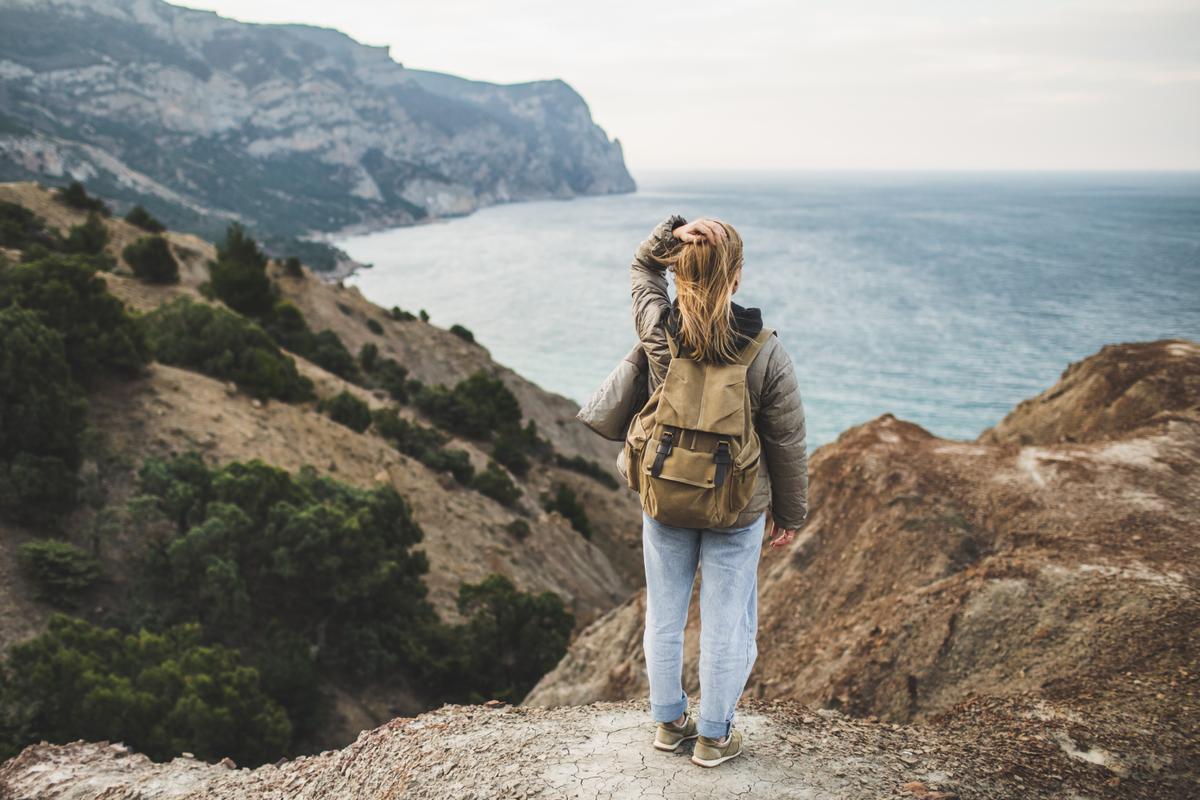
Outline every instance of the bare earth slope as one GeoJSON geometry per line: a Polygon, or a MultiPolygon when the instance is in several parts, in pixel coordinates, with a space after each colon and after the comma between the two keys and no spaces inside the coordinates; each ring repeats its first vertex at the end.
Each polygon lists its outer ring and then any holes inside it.
{"type": "MultiPolygon", "coordinates": [[[[794,549],[766,552],[760,568],[760,655],[747,692],[751,697],[791,699],[898,722],[931,719],[980,698],[1026,695],[1060,702],[1082,730],[1104,730],[1105,746],[1147,769],[1195,775],[1200,759],[1200,639],[1200,417],[1193,388],[1200,377],[1200,345],[1179,341],[1114,346],[1072,368],[1031,414],[1028,402],[979,442],[946,441],[888,415],[846,432],[812,458],[813,515],[794,549]],[[989,441],[1057,441],[1068,436],[1088,441],[1022,445],[989,441]]],[[[557,669],[543,678],[526,702],[546,705],[643,696],[645,689],[640,631],[645,599],[639,594],[582,633],[557,669]]],[[[693,605],[687,648],[689,689],[695,691],[698,614],[693,605]]]]}
{"type": "MultiPolygon", "coordinates": [[[[448,706],[413,719],[398,719],[362,734],[347,748],[250,770],[180,758],[158,765],[116,743],[34,744],[0,767],[0,797],[46,800],[351,800],[474,798],[632,799],[753,797],[757,800],[921,798],[932,800],[1003,798],[1072,798],[1126,795],[1112,773],[1092,762],[1106,757],[1103,752],[1078,749],[1066,719],[1039,720],[1055,713],[1049,705],[1008,704],[980,710],[979,723],[966,730],[887,725],[847,719],[834,712],[814,712],[790,703],[749,703],[739,720],[748,742],[746,755],[709,771],[689,763],[690,747],[671,754],[654,750],[647,710],[636,702],[550,709],[448,706]]],[[[1184,797],[1169,786],[1157,784],[1149,798],[1184,797]]]]}

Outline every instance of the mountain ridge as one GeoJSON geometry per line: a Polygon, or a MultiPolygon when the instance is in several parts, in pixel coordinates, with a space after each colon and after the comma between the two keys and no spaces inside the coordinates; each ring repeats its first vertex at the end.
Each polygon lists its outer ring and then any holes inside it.
{"type": "Polygon", "coordinates": [[[140,202],[174,228],[213,237],[234,217],[263,234],[275,250],[300,248],[306,238],[308,254],[324,252],[311,242],[348,229],[372,229],[467,213],[492,203],[632,191],[635,186],[625,167],[620,144],[593,123],[585,100],[561,79],[502,85],[403,67],[385,48],[362,45],[337,30],[301,25],[248,24],[154,0],[61,0],[51,3],[0,1],[0,100],[0,180],[82,180],[123,207],[140,202]]]}

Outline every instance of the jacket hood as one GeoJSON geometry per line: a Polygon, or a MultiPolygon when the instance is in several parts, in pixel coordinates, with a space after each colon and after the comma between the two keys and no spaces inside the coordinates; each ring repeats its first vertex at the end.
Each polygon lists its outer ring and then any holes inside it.
{"type": "MultiPolygon", "coordinates": [[[[741,306],[735,302],[731,302],[734,329],[742,338],[738,349],[744,348],[760,333],[763,328],[762,314],[759,308],[749,308],[741,306]]],[[[665,321],[665,327],[672,337],[677,337],[680,329],[680,319],[677,299],[673,300],[671,309],[665,321]]]]}

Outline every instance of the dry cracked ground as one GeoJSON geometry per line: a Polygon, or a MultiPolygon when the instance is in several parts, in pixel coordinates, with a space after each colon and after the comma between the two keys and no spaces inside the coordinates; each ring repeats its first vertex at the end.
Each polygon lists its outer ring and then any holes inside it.
{"type": "MultiPolygon", "coordinates": [[[[362,734],[347,748],[251,769],[181,758],[159,765],[119,744],[83,743],[32,746],[0,768],[0,796],[8,800],[339,800],[543,798],[600,799],[745,797],[760,800],[891,798],[1100,798],[1119,791],[1120,777],[1098,767],[1109,755],[1073,741],[1054,721],[1056,711],[1044,704],[994,703],[980,710],[993,724],[961,731],[952,724],[935,729],[847,719],[834,711],[814,711],[792,703],[748,703],[737,719],[748,743],[744,756],[712,770],[691,764],[689,747],[667,754],[652,748],[653,727],[642,703],[628,701],[559,708],[448,706],[412,719],[398,719],[362,734]],[[1037,719],[1036,735],[1025,733],[1026,722],[1037,719]]],[[[1162,786],[1163,792],[1141,797],[1187,796],[1162,786]]]]}

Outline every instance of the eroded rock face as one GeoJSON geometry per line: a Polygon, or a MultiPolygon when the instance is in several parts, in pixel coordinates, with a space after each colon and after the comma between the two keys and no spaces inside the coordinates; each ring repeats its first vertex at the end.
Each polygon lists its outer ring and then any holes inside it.
{"type": "Polygon", "coordinates": [[[103,196],[146,203],[172,227],[209,233],[231,216],[274,233],[296,234],[407,223],[425,217],[467,213],[483,205],[514,200],[633,191],[620,146],[593,123],[585,101],[558,79],[504,86],[404,68],[384,48],[363,46],[337,31],[299,25],[251,25],[153,0],[1,0],[0,7],[0,93],[7,122],[0,136],[0,180],[80,178],[103,196]]]}
{"type": "Polygon", "coordinates": [[[1051,703],[1014,700],[973,705],[939,728],[899,726],[851,720],[832,712],[814,712],[793,704],[747,703],[737,722],[745,737],[745,755],[713,770],[692,765],[689,745],[672,754],[652,748],[653,726],[643,705],[631,702],[553,709],[448,706],[413,719],[398,719],[362,734],[347,748],[250,770],[180,758],[158,765],[118,744],[33,745],[0,767],[0,796],[46,800],[257,800],[286,797],[301,800],[492,798],[713,798],[746,796],[768,800],[787,798],[926,798],[1135,797],[1184,798],[1189,784],[1152,761],[1121,759],[1084,735],[1104,735],[1101,728],[1085,728],[1051,703]]]}
{"type": "MultiPolygon", "coordinates": [[[[1105,721],[1116,751],[1151,753],[1173,765],[1196,757],[1195,734],[1200,728],[1200,638],[1200,434],[1197,394],[1179,394],[1200,380],[1200,347],[1187,341],[1113,346],[1069,369],[1060,384],[1042,396],[1037,413],[1017,411],[1000,427],[1008,438],[1026,430],[1045,444],[946,441],[888,415],[846,432],[812,458],[812,517],[797,545],[784,551],[765,550],[760,569],[759,657],[746,694],[765,699],[785,698],[897,722],[932,719],[975,699],[1023,694],[1062,702],[1078,720],[1105,721]]],[[[646,687],[639,626],[645,600],[639,595],[591,625],[526,700],[538,705],[645,696],[646,687]]],[[[695,693],[699,614],[693,602],[685,650],[688,690],[695,693]]]]}

